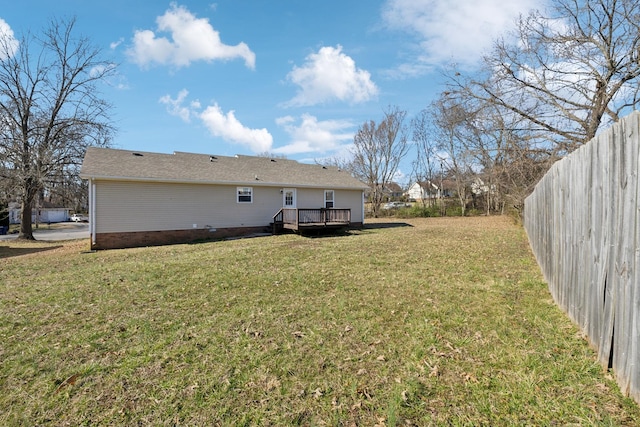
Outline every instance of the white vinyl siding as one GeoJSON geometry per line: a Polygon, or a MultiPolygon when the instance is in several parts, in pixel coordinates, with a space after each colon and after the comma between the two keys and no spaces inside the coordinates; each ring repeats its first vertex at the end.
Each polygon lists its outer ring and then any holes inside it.
{"type": "MultiPolygon", "coordinates": [[[[282,187],[253,187],[252,203],[237,203],[237,185],[229,185],[183,184],[95,180],[93,210],[95,233],[179,230],[198,228],[266,227],[273,220],[273,216],[282,208],[283,200],[282,187]]],[[[363,222],[362,190],[334,190],[334,199],[339,202],[335,207],[351,209],[352,222],[363,222]]],[[[324,206],[324,189],[298,188],[296,192],[296,204],[298,208],[319,208],[324,206]]]]}
{"type": "Polygon", "coordinates": [[[174,230],[201,228],[251,227],[268,225],[272,220],[273,215],[281,208],[282,197],[278,188],[254,188],[253,203],[236,203],[237,186],[192,185],[182,184],[100,181],[96,181],[95,197],[96,233],[174,230]]]}

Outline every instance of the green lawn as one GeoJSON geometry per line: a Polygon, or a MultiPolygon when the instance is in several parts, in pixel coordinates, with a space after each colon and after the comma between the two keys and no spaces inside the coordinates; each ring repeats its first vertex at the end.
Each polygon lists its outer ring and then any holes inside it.
{"type": "Polygon", "coordinates": [[[343,236],[308,238],[292,235],[88,253],[88,242],[40,243],[0,242],[0,425],[347,425],[470,425],[632,425],[640,422],[640,410],[633,401],[622,396],[610,373],[603,370],[580,332],[553,303],[521,229],[504,217],[476,217],[370,221],[366,228],[343,236]]]}

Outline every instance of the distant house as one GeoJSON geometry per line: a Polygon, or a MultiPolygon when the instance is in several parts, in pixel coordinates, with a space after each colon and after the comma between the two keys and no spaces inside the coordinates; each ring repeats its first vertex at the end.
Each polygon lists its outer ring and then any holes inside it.
{"type": "Polygon", "coordinates": [[[412,201],[424,200],[436,197],[440,193],[437,191],[438,187],[434,185],[429,181],[419,181],[412,184],[406,192],[405,194],[408,199],[412,201]]]}
{"type": "Polygon", "coordinates": [[[475,177],[471,183],[470,187],[473,194],[477,196],[484,195],[489,193],[494,194],[496,193],[496,187],[494,184],[490,185],[486,184],[480,177],[475,177]]]}
{"type": "Polygon", "coordinates": [[[412,184],[405,193],[405,195],[408,199],[413,201],[424,200],[443,197],[451,197],[455,192],[455,183],[449,180],[444,180],[440,182],[427,180],[425,181],[418,181],[412,184]]]}
{"type": "Polygon", "coordinates": [[[385,187],[385,196],[391,201],[395,200],[399,200],[403,196],[403,192],[402,187],[398,184],[394,182],[390,182],[392,183],[388,183],[385,187]]]}
{"type": "MultiPolygon", "coordinates": [[[[32,223],[55,223],[69,221],[69,216],[70,208],[58,207],[48,202],[43,202],[42,206],[34,207],[32,210],[32,223]]],[[[10,223],[15,224],[21,223],[21,215],[22,209],[20,203],[13,202],[9,204],[9,219],[10,223]]]]}
{"type": "Polygon", "coordinates": [[[364,221],[363,194],[367,186],[353,177],[347,172],[334,167],[306,164],[287,159],[246,156],[228,157],[178,152],[166,154],[91,147],[87,150],[79,176],[89,181],[89,219],[92,249],[101,249],[170,244],[245,234],[277,228],[291,228],[299,231],[310,227],[361,226],[364,221]]]}
{"type": "MultiPolygon", "coordinates": [[[[403,191],[400,185],[394,182],[389,182],[384,185],[384,189],[382,191],[382,201],[391,201],[398,200],[403,197],[403,191]]],[[[374,189],[373,187],[369,187],[365,192],[365,198],[370,199],[373,195],[374,189]]]]}

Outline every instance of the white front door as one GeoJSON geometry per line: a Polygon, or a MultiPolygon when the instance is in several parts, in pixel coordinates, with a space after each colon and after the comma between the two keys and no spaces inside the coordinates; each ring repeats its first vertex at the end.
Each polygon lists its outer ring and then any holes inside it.
{"type": "Polygon", "coordinates": [[[286,208],[296,208],[296,189],[286,188],[284,189],[283,190],[283,207],[286,208]]]}

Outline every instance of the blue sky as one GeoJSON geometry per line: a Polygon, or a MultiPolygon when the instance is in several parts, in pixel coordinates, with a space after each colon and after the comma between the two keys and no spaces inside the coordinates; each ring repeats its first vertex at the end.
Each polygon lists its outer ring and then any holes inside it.
{"type": "MultiPolygon", "coordinates": [[[[516,16],[542,4],[541,0],[333,0],[313,1],[291,0],[237,0],[164,2],[156,0],[32,0],[19,2],[0,0],[0,31],[17,36],[27,32],[38,34],[53,18],[77,17],[76,30],[102,49],[106,58],[119,64],[117,76],[101,87],[104,98],[113,104],[113,118],[118,131],[113,142],[116,148],[167,153],[182,151],[222,155],[276,153],[304,162],[335,156],[345,157],[358,127],[367,120],[379,121],[388,105],[407,111],[407,120],[426,106],[443,90],[442,67],[451,61],[472,69],[494,38],[511,27],[516,16]]],[[[411,172],[407,161],[400,172],[406,176],[411,172]]]]}

